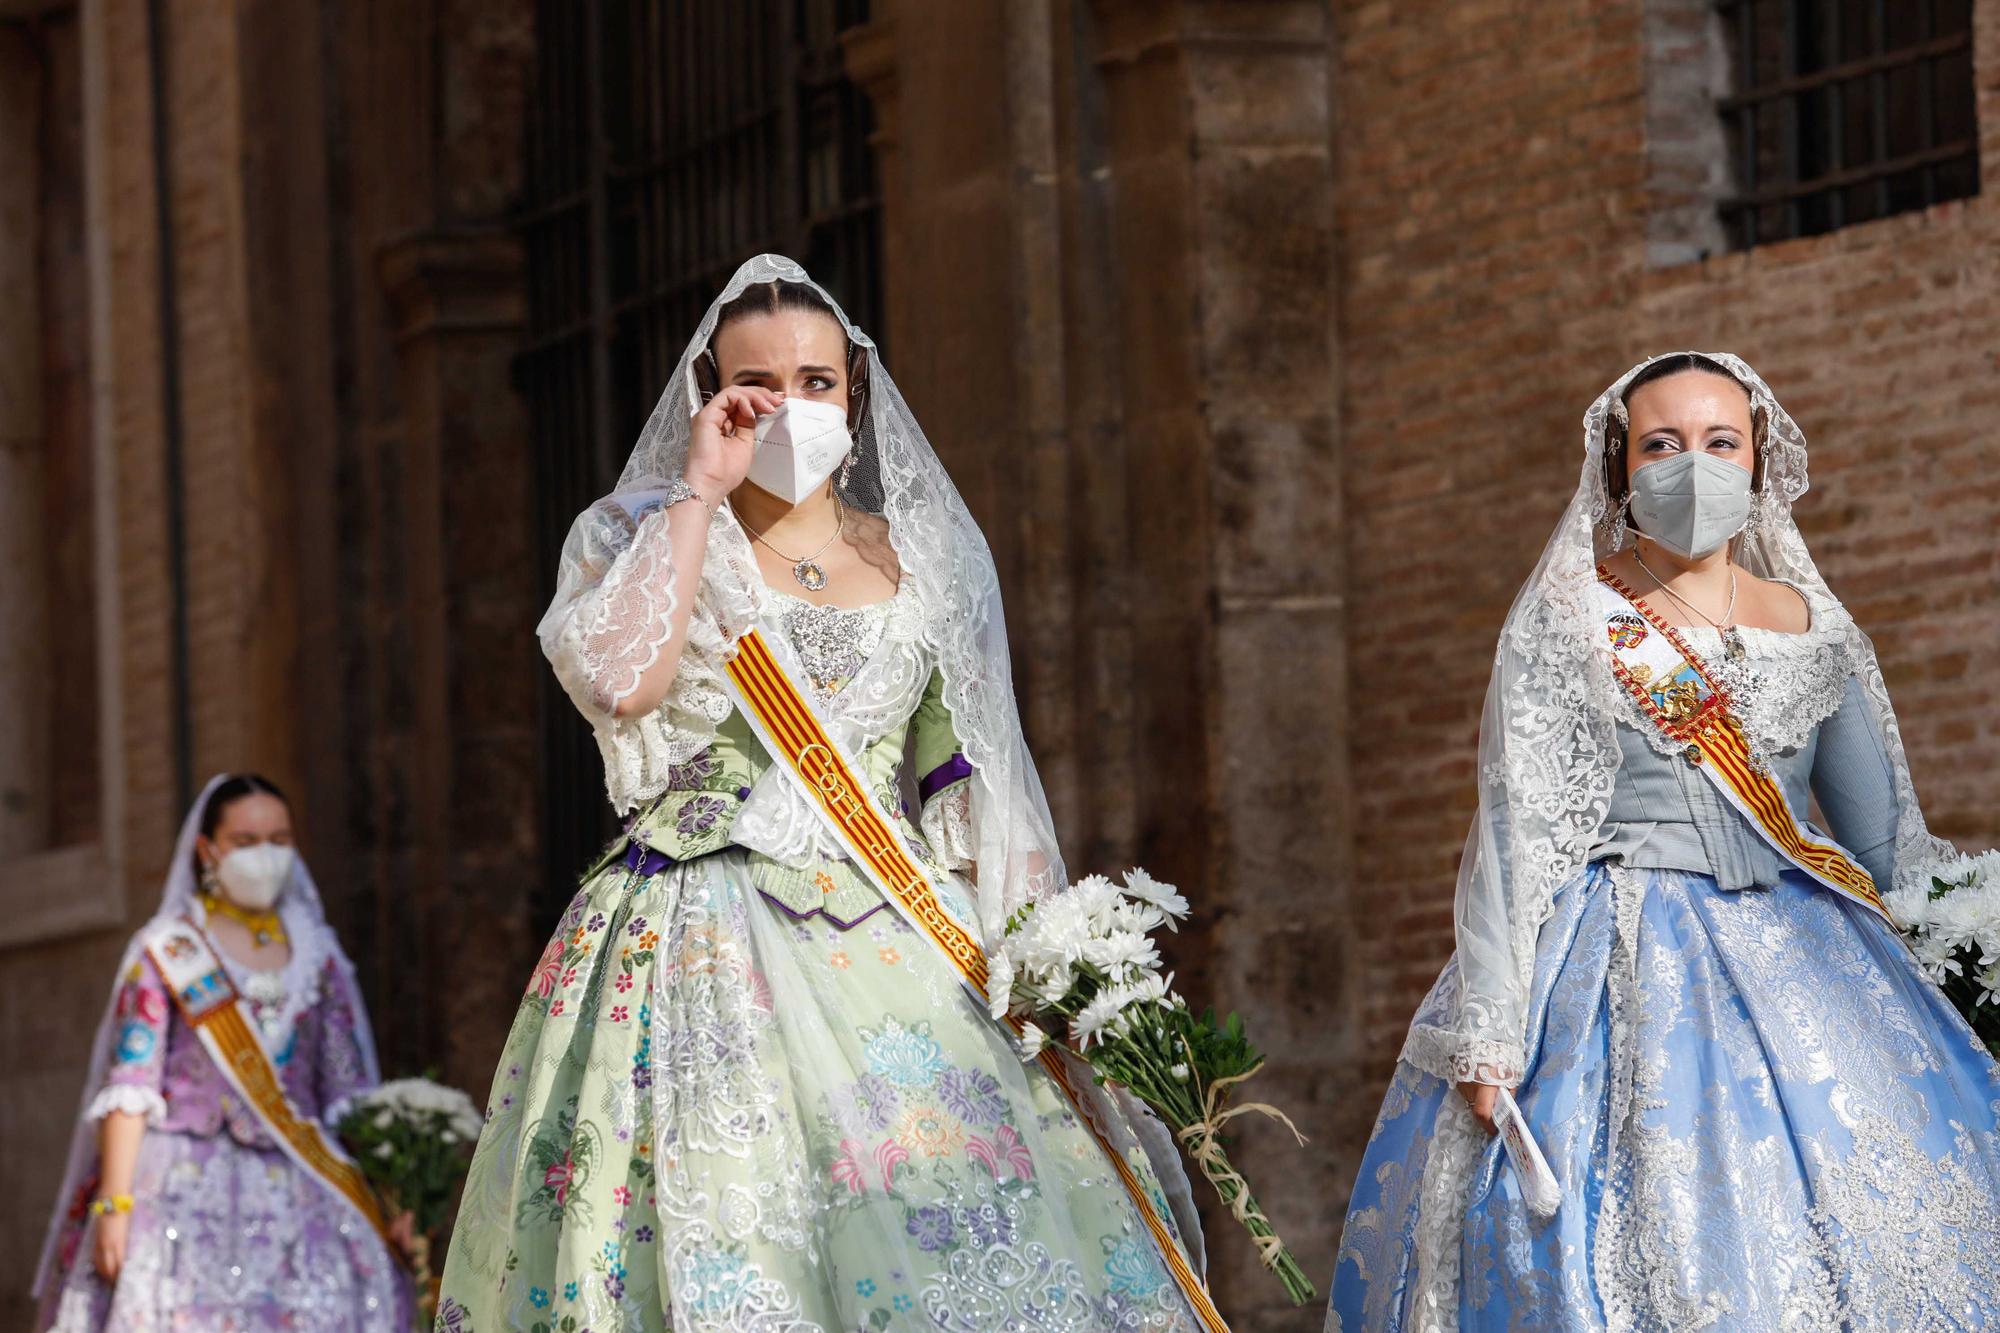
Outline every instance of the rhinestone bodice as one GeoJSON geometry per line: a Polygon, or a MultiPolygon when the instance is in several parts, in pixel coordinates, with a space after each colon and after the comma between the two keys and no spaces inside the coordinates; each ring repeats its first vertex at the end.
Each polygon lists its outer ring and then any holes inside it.
{"type": "Polygon", "coordinates": [[[834,606],[817,605],[787,593],[775,593],[783,604],[782,623],[786,639],[797,654],[819,703],[828,702],[854,677],[880,644],[888,616],[888,601],[851,609],[834,606]]]}

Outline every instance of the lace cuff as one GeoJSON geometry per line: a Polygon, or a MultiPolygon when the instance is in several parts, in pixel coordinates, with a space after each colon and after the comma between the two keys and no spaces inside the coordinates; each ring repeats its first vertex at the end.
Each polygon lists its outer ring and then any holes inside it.
{"type": "Polygon", "coordinates": [[[1454,1084],[1469,1082],[1513,1087],[1519,1083],[1525,1068],[1525,1053],[1518,1022],[1508,1022],[1509,1009],[1500,1002],[1476,992],[1462,993],[1456,960],[1447,969],[1420,1008],[1405,1045],[1402,1058],[1424,1071],[1454,1084]]]}
{"type": "Polygon", "coordinates": [[[114,1083],[101,1090],[86,1108],[84,1119],[91,1122],[99,1121],[112,1112],[143,1114],[149,1127],[158,1126],[164,1119],[168,1108],[160,1093],[153,1088],[139,1085],[114,1083]]]}
{"type": "Polygon", "coordinates": [[[1451,1056],[1452,1079],[1453,1083],[1473,1083],[1497,1085],[1512,1088],[1521,1081],[1525,1063],[1524,1052],[1520,1044],[1465,1037],[1451,1056]]]}
{"type": "Polygon", "coordinates": [[[1525,1066],[1525,1055],[1522,1043],[1479,1036],[1443,1027],[1418,1024],[1411,1027],[1402,1054],[1402,1059],[1427,1073],[1453,1084],[1469,1082],[1512,1087],[1519,1085],[1525,1066]]]}
{"type": "Polygon", "coordinates": [[[972,828],[970,805],[970,780],[960,780],[929,799],[925,804],[920,817],[921,831],[941,864],[950,870],[958,871],[974,863],[977,857],[977,841],[972,828]]]}

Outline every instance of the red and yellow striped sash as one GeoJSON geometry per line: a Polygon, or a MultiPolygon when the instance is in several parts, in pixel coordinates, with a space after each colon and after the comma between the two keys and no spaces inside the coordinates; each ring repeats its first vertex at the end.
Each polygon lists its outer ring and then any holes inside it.
{"type": "MultiPolygon", "coordinates": [[[[728,668],[747,719],[772,753],[803,788],[822,817],[907,920],[930,940],[955,969],[981,1011],[987,1006],[988,963],[979,942],[944,909],[928,881],[845,757],[759,632],[753,629],[742,638],[728,668]]],[[[1041,1065],[1101,1146],[1189,1305],[1211,1333],[1226,1333],[1227,1327],[1142,1182],[1093,1115],[1059,1052],[1049,1047],[1039,1056],[1041,1065]]],[[[1023,1024],[1010,1017],[1007,1025],[1017,1037],[1023,1024]]]]}
{"type": "Polygon", "coordinates": [[[1804,830],[1772,776],[1755,762],[1727,691],[1677,631],[1661,619],[1609,570],[1599,567],[1614,674],[1649,719],[1781,855],[1817,881],[1863,904],[1894,923],[1870,875],[1839,845],[1804,830]]]}

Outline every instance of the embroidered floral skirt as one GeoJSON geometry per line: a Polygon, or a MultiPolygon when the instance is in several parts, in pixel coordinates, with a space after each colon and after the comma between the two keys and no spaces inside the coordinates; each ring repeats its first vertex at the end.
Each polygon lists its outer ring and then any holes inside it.
{"type": "MultiPolygon", "coordinates": [[[[1793,873],[1775,888],[1726,893],[1705,875],[1596,867],[1563,890],[1540,938],[1526,1076],[1516,1097],[1563,1188],[1563,1204],[1547,1222],[1530,1216],[1500,1146],[1475,1127],[1454,1089],[1405,1062],[1399,1065],[1360,1170],[1335,1271],[1328,1330],[1481,1329],[1955,1330],[2000,1327],[2000,1069],[1879,917],[1793,873]],[[1453,1157],[1469,1163],[1470,1196],[1445,1189],[1453,1157]]],[[[1450,968],[1426,1006],[1455,990],[1450,968]]]]}
{"type": "MultiPolygon", "coordinates": [[[[498,1072],[447,1263],[438,1326],[459,1333],[525,1329],[578,1330],[1194,1329],[1195,1323],[1102,1149],[1041,1069],[1024,1066],[1001,1031],[970,999],[935,948],[886,907],[845,931],[818,915],[797,920],[754,890],[745,853],[734,849],[645,877],[617,863],[585,882],[532,976],[498,1072]]],[[[1111,1111],[1111,1128],[1165,1217],[1173,1217],[1129,1125],[1111,1111]]]]}
{"type": "Polygon", "coordinates": [[[92,1224],[78,1220],[59,1242],[63,1247],[38,1326],[70,1333],[145,1333],[168,1330],[204,1333],[275,1333],[279,1330],[376,1333],[410,1327],[407,1285],[396,1262],[372,1231],[322,1185],[297,1168],[277,1147],[246,1148],[224,1133],[201,1136],[149,1129],[135,1165],[126,1255],[116,1285],[104,1283],[94,1272],[92,1224]]]}

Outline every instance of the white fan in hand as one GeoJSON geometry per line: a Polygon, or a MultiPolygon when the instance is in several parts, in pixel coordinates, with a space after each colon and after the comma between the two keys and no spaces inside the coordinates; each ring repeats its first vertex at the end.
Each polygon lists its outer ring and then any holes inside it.
{"type": "Polygon", "coordinates": [[[1523,1196],[1529,1207],[1537,1216],[1550,1217],[1556,1212],[1561,1200],[1561,1188],[1510,1092],[1503,1087],[1499,1092],[1495,1109],[1495,1122],[1508,1156],[1518,1176],[1523,1196]]]}

